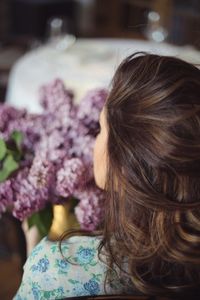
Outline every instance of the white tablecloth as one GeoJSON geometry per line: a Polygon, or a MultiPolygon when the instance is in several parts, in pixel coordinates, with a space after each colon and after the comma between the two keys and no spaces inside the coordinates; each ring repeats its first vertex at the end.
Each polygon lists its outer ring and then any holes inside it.
{"type": "Polygon", "coordinates": [[[174,56],[179,57],[193,63],[200,63],[200,52],[190,47],[177,47],[167,44],[157,44],[152,42],[137,40],[101,39],[78,39],[75,44],[65,51],[59,51],[49,45],[45,45],[29,52],[17,61],[12,70],[10,75],[6,99],[6,102],[19,108],[24,107],[33,112],[40,112],[42,109],[39,103],[38,91],[40,86],[56,78],[60,78],[64,80],[66,86],[74,90],[78,102],[88,89],[96,87],[107,87],[118,65],[124,57],[131,53],[138,51],[145,51],[158,54],[174,56]]]}

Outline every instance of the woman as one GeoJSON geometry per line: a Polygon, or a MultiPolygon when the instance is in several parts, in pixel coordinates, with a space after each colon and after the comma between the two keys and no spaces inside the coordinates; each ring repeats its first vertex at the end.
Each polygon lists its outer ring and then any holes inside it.
{"type": "Polygon", "coordinates": [[[62,241],[60,252],[57,244],[44,239],[33,251],[26,264],[22,284],[15,299],[58,299],[63,297],[112,293],[123,293],[161,295],[182,299],[191,295],[191,299],[200,299],[200,70],[184,61],[175,58],[137,53],[126,58],[118,68],[114,76],[111,90],[100,117],[101,130],[97,137],[94,152],[94,174],[97,185],[106,191],[107,197],[105,204],[105,218],[102,230],[87,236],[74,236],[62,241]]]}

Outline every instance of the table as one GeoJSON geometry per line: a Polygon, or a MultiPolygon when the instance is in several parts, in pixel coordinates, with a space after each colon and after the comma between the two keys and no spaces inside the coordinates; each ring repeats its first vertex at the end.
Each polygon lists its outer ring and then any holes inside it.
{"type": "Polygon", "coordinates": [[[39,101],[38,91],[40,86],[56,78],[61,78],[68,87],[74,90],[76,99],[78,102],[87,90],[92,88],[101,87],[108,87],[114,72],[124,56],[137,51],[146,51],[152,53],[179,57],[191,63],[200,63],[200,52],[189,46],[181,47],[173,46],[165,43],[159,44],[152,42],[140,40],[108,39],[77,39],[74,45],[63,51],[58,51],[52,45],[48,44],[42,46],[29,52],[17,61],[10,73],[6,98],[7,103],[20,108],[25,107],[30,111],[38,113],[42,111],[39,101]]]}

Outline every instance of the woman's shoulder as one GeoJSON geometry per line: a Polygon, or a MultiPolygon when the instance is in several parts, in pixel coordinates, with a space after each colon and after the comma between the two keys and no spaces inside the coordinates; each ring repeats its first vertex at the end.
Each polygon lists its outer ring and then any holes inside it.
{"type": "Polygon", "coordinates": [[[21,286],[15,299],[34,299],[37,295],[37,299],[58,299],[69,296],[97,295],[105,293],[104,288],[104,281],[107,268],[105,263],[98,258],[98,247],[101,240],[99,237],[79,236],[74,236],[62,242],[59,249],[59,242],[52,242],[45,238],[34,248],[27,261],[24,267],[24,274],[21,286]]]}
{"type": "Polygon", "coordinates": [[[104,266],[103,262],[99,261],[98,254],[98,247],[101,239],[97,237],[83,236],[74,236],[64,240],[60,243],[59,241],[53,242],[46,237],[34,248],[29,257],[24,267],[25,271],[28,267],[28,269],[38,273],[40,270],[43,274],[47,271],[56,271],[60,274],[65,273],[73,270],[82,269],[88,271],[98,264],[98,267],[102,268],[104,266]]]}
{"type": "Polygon", "coordinates": [[[97,255],[98,249],[99,244],[102,239],[98,237],[84,236],[74,236],[60,242],[58,241],[52,241],[48,239],[48,237],[43,238],[39,244],[33,249],[29,257],[25,266],[30,263],[38,259],[38,257],[44,256],[54,260],[59,257],[68,260],[73,263],[74,262],[79,261],[82,256],[87,255],[88,260],[93,258],[97,255]]]}

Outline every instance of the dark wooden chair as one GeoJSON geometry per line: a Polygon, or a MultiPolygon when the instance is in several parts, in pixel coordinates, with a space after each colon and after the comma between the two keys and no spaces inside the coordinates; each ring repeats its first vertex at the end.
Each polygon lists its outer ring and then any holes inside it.
{"type": "Polygon", "coordinates": [[[151,296],[141,296],[125,295],[121,294],[123,295],[111,295],[93,296],[88,296],[72,297],[60,299],[61,300],[121,300],[119,299],[124,300],[171,300],[170,298],[166,298],[162,297],[163,298],[151,296]]]}
{"type": "Polygon", "coordinates": [[[197,293],[193,291],[193,292],[182,295],[170,297],[171,296],[150,296],[134,295],[136,296],[130,295],[123,295],[125,294],[117,295],[111,295],[93,296],[88,296],[74,297],[64,298],[59,300],[121,300],[119,299],[124,300],[199,300],[200,298],[199,292],[197,292],[197,293]]]}
{"type": "Polygon", "coordinates": [[[21,227],[21,222],[13,217],[8,213],[3,213],[0,219],[0,300],[9,300],[13,298],[20,284],[22,276],[23,270],[23,266],[26,260],[26,242],[25,238],[24,233],[21,227]]]}

